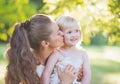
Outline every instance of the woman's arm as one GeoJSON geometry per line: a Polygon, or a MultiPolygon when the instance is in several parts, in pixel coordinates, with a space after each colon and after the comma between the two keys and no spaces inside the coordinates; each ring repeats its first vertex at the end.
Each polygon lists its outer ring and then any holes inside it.
{"type": "Polygon", "coordinates": [[[83,78],[81,82],[83,83],[81,84],[90,84],[91,78],[91,71],[89,62],[87,53],[85,52],[84,51],[83,61],[84,59],[83,66],[83,78]]]}
{"type": "Polygon", "coordinates": [[[42,75],[42,84],[49,84],[49,79],[54,67],[54,66],[56,63],[58,59],[58,57],[57,53],[52,54],[50,57],[49,57],[46,65],[42,75]]]}
{"type": "Polygon", "coordinates": [[[67,65],[63,72],[61,70],[59,67],[57,67],[59,79],[60,79],[60,84],[72,84],[72,83],[77,75],[75,68],[71,65],[67,65]]]}

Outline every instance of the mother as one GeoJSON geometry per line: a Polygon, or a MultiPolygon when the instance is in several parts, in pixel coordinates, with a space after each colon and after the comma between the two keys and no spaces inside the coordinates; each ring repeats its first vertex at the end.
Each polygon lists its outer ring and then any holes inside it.
{"type": "MultiPolygon", "coordinates": [[[[29,20],[23,23],[18,23],[15,25],[15,29],[11,38],[10,42],[10,46],[7,51],[6,54],[7,57],[9,62],[7,68],[7,72],[6,76],[5,81],[6,84],[41,84],[39,76],[41,76],[39,72],[37,73],[36,69],[37,70],[41,70],[43,66],[44,67],[48,58],[53,51],[63,43],[63,37],[62,33],[59,29],[56,23],[49,18],[49,16],[41,14],[39,14],[32,16],[29,20]]],[[[58,69],[60,78],[61,80],[61,84],[70,84],[74,79],[75,75],[73,71],[74,71],[74,67],[68,65],[64,71],[65,72],[60,73],[60,69],[58,69]],[[72,81],[67,81],[70,80],[72,81]]]]}

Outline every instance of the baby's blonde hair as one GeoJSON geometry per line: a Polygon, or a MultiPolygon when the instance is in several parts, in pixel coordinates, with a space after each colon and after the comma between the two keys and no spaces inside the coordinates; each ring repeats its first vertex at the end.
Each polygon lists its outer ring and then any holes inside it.
{"type": "Polygon", "coordinates": [[[67,28],[75,28],[75,27],[80,29],[81,31],[81,28],[77,20],[70,16],[63,16],[59,17],[56,21],[56,22],[61,30],[63,30],[67,28]]]}
{"type": "Polygon", "coordinates": [[[59,17],[57,20],[56,18],[56,22],[60,29],[62,31],[68,28],[78,28],[80,32],[80,38],[81,38],[78,44],[77,45],[81,44],[83,38],[81,30],[81,27],[78,21],[74,18],[70,16],[63,16],[59,17]]]}

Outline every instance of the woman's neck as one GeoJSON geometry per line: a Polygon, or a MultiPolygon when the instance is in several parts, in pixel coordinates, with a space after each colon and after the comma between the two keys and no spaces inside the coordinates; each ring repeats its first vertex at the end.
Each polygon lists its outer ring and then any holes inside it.
{"type": "Polygon", "coordinates": [[[47,49],[42,49],[38,51],[33,51],[33,53],[35,57],[40,63],[40,64],[45,65],[49,56],[52,54],[53,50],[47,49]]]}

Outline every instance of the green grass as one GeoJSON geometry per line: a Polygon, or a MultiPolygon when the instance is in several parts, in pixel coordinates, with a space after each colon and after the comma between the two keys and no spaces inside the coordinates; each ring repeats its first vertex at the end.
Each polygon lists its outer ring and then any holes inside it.
{"type": "MultiPolygon", "coordinates": [[[[120,79],[119,81],[120,75],[120,47],[113,46],[109,47],[111,46],[84,46],[84,47],[87,51],[89,56],[91,67],[92,75],[92,79],[91,84],[120,84],[120,79]]],[[[6,59],[3,55],[4,52],[7,47],[5,44],[0,44],[0,84],[4,84],[4,80],[5,70],[7,63],[6,59]]]]}
{"type": "Polygon", "coordinates": [[[0,44],[0,61],[5,60],[4,53],[7,47],[7,45],[5,44],[0,44]]]}
{"type": "Polygon", "coordinates": [[[92,74],[92,79],[91,84],[120,84],[120,79],[119,81],[120,75],[120,47],[111,46],[113,47],[105,46],[89,46],[84,48],[88,49],[87,50],[89,57],[91,66],[92,74]]]}

